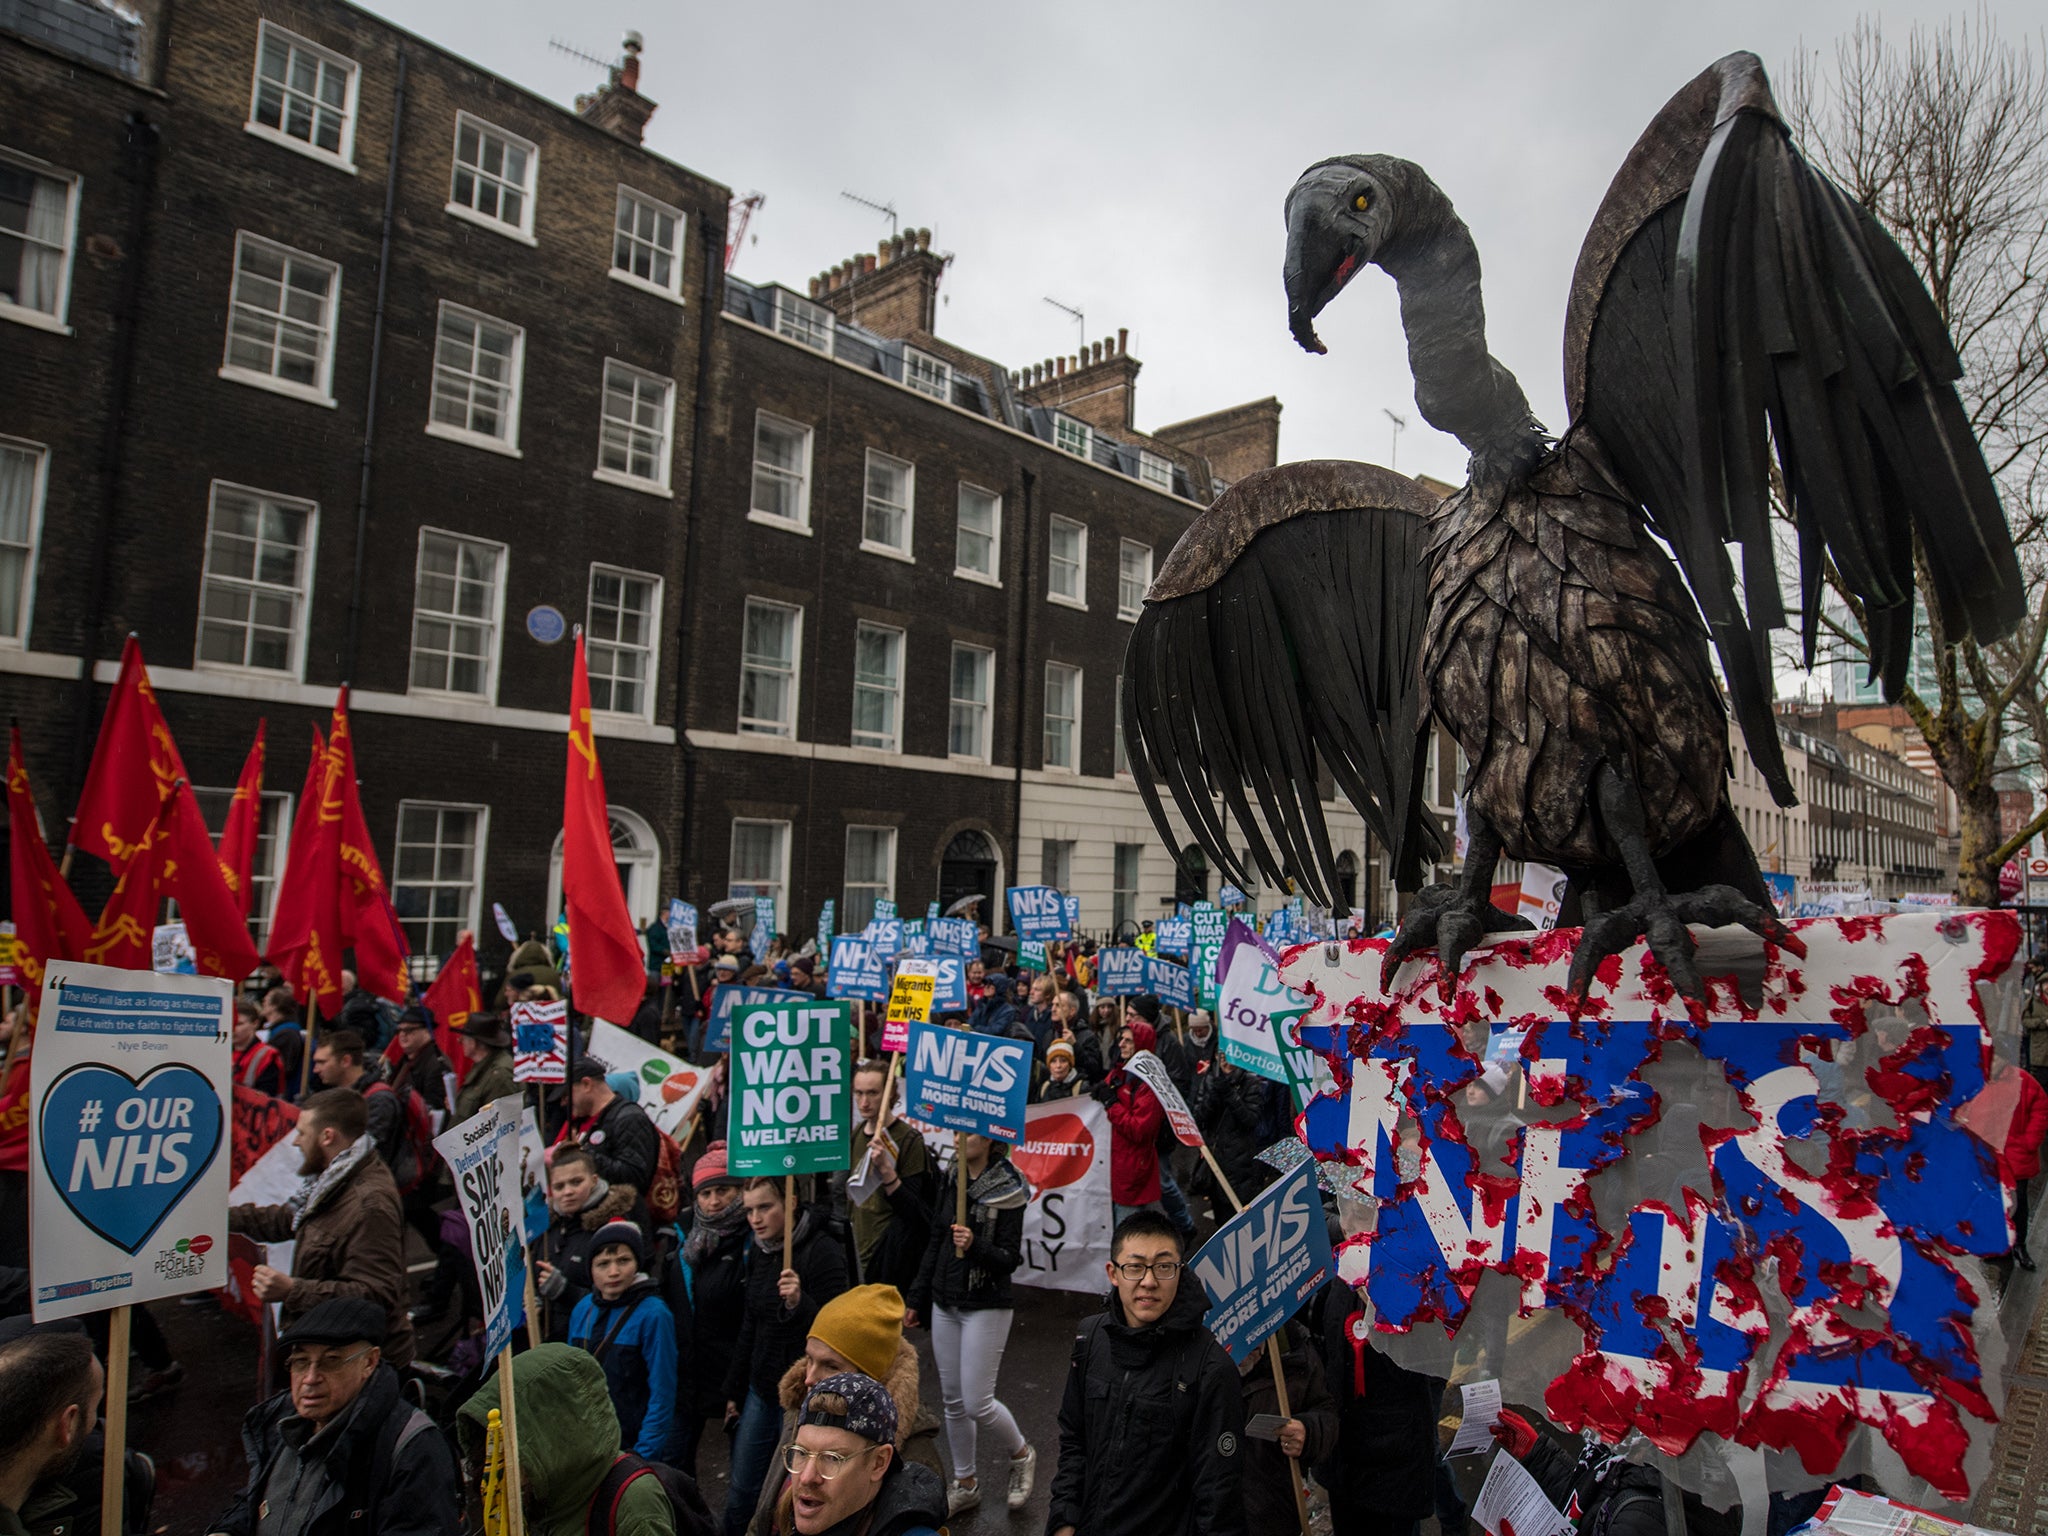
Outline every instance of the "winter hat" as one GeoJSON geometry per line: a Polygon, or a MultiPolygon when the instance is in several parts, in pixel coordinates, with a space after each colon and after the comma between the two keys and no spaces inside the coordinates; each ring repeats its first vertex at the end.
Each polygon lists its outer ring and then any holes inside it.
{"type": "Polygon", "coordinates": [[[1130,998],[1129,1010],[1148,1023],[1156,1026],[1159,1021],[1161,1006],[1158,997],[1152,994],[1140,994],[1130,998]]]}
{"type": "Polygon", "coordinates": [[[714,971],[728,971],[737,973],[740,968],[740,963],[736,956],[726,954],[718,957],[714,962],[713,967],[714,971]]]}
{"type": "MultiPolygon", "coordinates": [[[[850,1288],[821,1307],[808,1332],[868,1376],[880,1381],[890,1372],[901,1342],[906,1303],[894,1285],[870,1284],[850,1288]]],[[[893,1439],[893,1431],[881,1438],[893,1439]]]]}
{"type": "Polygon", "coordinates": [[[845,1430],[876,1444],[894,1444],[898,1418],[894,1400],[879,1381],[856,1373],[841,1373],[824,1379],[806,1395],[797,1423],[845,1430]]]}
{"type": "Polygon", "coordinates": [[[362,1342],[382,1344],[388,1332],[388,1314],[381,1304],[365,1297],[339,1296],[320,1302],[303,1314],[277,1338],[277,1344],[285,1349],[300,1343],[338,1345],[362,1342]]]}
{"type": "Polygon", "coordinates": [[[1062,1040],[1055,1040],[1047,1048],[1046,1054],[1049,1063],[1055,1057],[1064,1058],[1070,1066],[1075,1062],[1075,1052],[1073,1047],[1069,1042],[1062,1040]]]}
{"type": "Polygon", "coordinates": [[[602,1226],[596,1233],[589,1251],[593,1260],[607,1248],[614,1245],[624,1245],[631,1251],[638,1266],[645,1263],[645,1236],[637,1223],[627,1219],[615,1219],[602,1226]]]}
{"type": "Polygon", "coordinates": [[[591,1079],[604,1079],[613,1069],[609,1063],[598,1057],[586,1053],[579,1056],[569,1075],[569,1080],[573,1082],[591,1079]]]}
{"type": "Polygon", "coordinates": [[[729,1172],[727,1144],[722,1140],[710,1144],[694,1165],[692,1173],[692,1192],[714,1184],[734,1184],[738,1182],[729,1172]]]}

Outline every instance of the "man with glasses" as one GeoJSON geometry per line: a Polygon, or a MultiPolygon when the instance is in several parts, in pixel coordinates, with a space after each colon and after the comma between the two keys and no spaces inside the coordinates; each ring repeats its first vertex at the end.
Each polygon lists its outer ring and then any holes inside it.
{"type": "Polygon", "coordinates": [[[288,1366],[288,1389],[250,1410],[243,1422],[243,1442],[250,1458],[249,1479],[242,1493],[210,1529],[220,1536],[342,1536],[451,1536],[460,1530],[460,1500],[455,1468],[445,1441],[427,1416],[404,1399],[395,1371],[383,1363],[380,1342],[386,1335],[386,1312],[380,1304],[360,1297],[336,1297],[312,1307],[277,1339],[288,1366]]]}
{"type": "Polygon", "coordinates": [[[783,1464],[788,1476],[776,1508],[773,1529],[777,1536],[852,1536],[935,1536],[947,1516],[944,1483],[929,1468],[896,1456],[897,1408],[887,1389],[868,1375],[845,1371],[819,1381],[806,1395],[793,1441],[784,1449],[783,1464]]]}
{"type": "Polygon", "coordinates": [[[1140,1209],[1115,1228],[1107,1274],[1112,1290],[1102,1314],[1085,1322],[1075,1340],[1059,1418],[1060,1454],[1047,1522],[1048,1536],[1112,1536],[1125,1532],[1189,1533],[1193,1536],[1246,1536],[1242,1481],[1243,1402],[1237,1369],[1203,1324],[1209,1302],[1203,1284],[1183,1268],[1180,1237],[1172,1223],[1156,1210],[1140,1209]]]}

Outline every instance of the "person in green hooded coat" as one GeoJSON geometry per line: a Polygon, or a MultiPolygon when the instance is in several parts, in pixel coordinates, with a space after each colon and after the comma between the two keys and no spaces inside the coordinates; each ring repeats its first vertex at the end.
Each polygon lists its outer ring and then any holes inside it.
{"type": "MultiPolygon", "coordinates": [[[[512,1366],[523,1498],[528,1536],[583,1536],[590,1501],[621,1450],[620,1428],[609,1397],[602,1367],[590,1353],[565,1344],[546,1343],[515,1356],[512,1366]]],[[[627,1484],[617,1510],[614,1536],[678,1536],[667,1495],[653,1476],[642,1476],[627,1484]]],[[[489,1412],[500,1406],[500,1389],[495,1371],[459,1411],[456,1428],[472,1502],[480,1483],[489,1412]]],[[[479,1511],[471,1504],[471,1529],[480,1529],[479,1511]]]]}

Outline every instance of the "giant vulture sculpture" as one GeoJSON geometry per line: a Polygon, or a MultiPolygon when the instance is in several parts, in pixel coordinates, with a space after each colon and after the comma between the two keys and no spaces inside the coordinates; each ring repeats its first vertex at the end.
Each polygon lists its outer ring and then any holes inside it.
{"type": "Polygon", "coordinates": [[[1443,842],[1418,790],[1432,714],[1464,748],[1470,848],[1459,880],[1422,890],[1386,956],[1386,974],[1433,943],[1448,981],[1483,934],[1518,925],[1488,903],[1501,855],[1561,867],[1583,926],[1570,980],[1583,993],[1601,959],[1644,937],[1680,992],[1704,1002],[1687,924],[1740,923],[1783,941],[1756,860],[1729,802],[1726,715],[1709,641],[1753,761],[1780,804],[1796,803],[1773,720],[1769,631],[1786,625],[1770,493],[1774,460],[1789,504],[1804,655],[1811,667],[1828,568],[1859,601],[1874,675],[1896,699],[1910,660],[1919,569],[1937,644],[1997,639],[2022,617],[2026,594],[1997,493],[1954,387],[1958,355],[1913,267],[1869,213],[1797,155],[1753,54],[1717,62],[1673,97],[1637,142],[1606,194],[1580,252],[1565,321],[1566,430],[1548,436],[1509,370],[1486,352],[1477,249],[1448,199],[1417,164],[1380,155],[1341,156],[1311,166],[1287,195],[1285,287],[1293,336],[1319,354],[1313,319],[1368,265],[1395,279],[1419,409],[1470,450],[1469,484],[1439,504],[1406,478],[1362,463],[1298,462],[1240,480],[1198,518],[1164,565],[1130,641],[1121,706],[1139,788],[1170,847],[1162,784],[1212,861],[1240,883],[1250,874],[1227,840],[1226,812],[1262,874],[1334,906],[1338,887],[1317,781],[1327,769],[1390,853],[1397,886],[1413,891],[1443,842]]]}

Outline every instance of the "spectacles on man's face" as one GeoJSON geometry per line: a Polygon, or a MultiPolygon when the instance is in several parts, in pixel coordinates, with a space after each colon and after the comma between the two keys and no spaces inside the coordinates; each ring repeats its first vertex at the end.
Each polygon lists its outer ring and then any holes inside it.
{"type": "Polygon", "coordinates": [[[1161,1259],[1149,1262],[1137,1261],[1120,1262],[1115,1266],[1125,1280],[1134,1283],[1141,1282],[1149,1271],[1162,1283],[1173,1280],[1182,1266],[1181,1261],[1174,1259],[1161,1259]]]}
{"type": "Polygon", "coordinates": [[[337,1374],[340,1368],[364,1357],[376,1345],[366,1345],[345,1355],[313,1357],[295,1354],[288,1359],[288,1372],[295,1378],[317,1375],[326,1378],[337,1374]]]}
{"type": "Polygon", "coordinates": [[[871,1446],[858,1452],[850,1453],[833,1450],[813,1450],[792,1443],[784,1449],[783,1462],[787,1472],[793,1477],[800,1477],[814,1460],[818,1465],[818,1476],[825,1481],[835,1480],[855,1462],[879,1447],[871,1446]]]}

